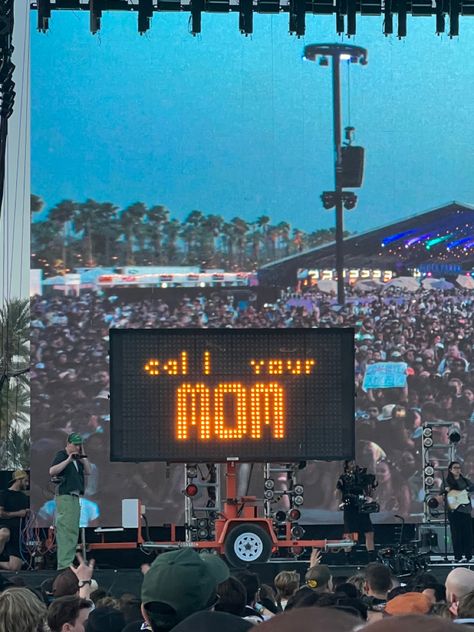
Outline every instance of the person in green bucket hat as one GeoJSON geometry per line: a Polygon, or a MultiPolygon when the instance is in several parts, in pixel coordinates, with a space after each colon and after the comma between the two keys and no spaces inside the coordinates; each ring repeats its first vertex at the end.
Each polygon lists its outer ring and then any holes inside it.
{"type": "Polygon", "coordinates": [[[83,437],[77,433],[68,434],[66,448],[56,453],[48,473],[53,479],[57,479],[56,510],[55,524],[57,548],[57,566],[58,570],[68,569],[75,559],[79,535],[80,515],[80,497],[84,494],[85,484],[85,477],[91,473],[91,467],[83,448],[83,437]]]}

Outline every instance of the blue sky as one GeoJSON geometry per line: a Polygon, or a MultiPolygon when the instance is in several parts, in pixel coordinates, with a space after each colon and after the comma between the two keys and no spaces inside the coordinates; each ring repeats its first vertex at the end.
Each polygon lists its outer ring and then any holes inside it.
{"type": "MultiPolygon", "coordinates": [[[[230,219],[238,214],[248,220],[267,213],[274,223],[287,220],[295,227],[311,230],[334,225],[333,212],[323,211],[319,195],[333,186],[331,70],[300,59],[305,43],[337,41],[333,17],[307,17],[307,37],[300,39],[288,35],[288,15],[254,15],[254,36],[245,38],[238,32],[238,15],[202,15],[202,35],[194,38],[188,33],[188,14],[155,14],[150,32],[141,38],[136,31],[136,14],[104,13],[100,36],[89,35],[87,12],[54,12],[48,35],[37,33],[32,19],[32,192],[42,196],[48,207],[65,198],[80,200],[90,197],[124,206],[135,201],[165,205],[181,220],[194,208],[230,219]]],[[[361,231],[453,200],[474,202],[474,180],[472,176],[474,103],[474,57],[472,53],[474,19],[461,18],[460,38],[436,37],[434,18],[409,19],[407,39],[385,38],[382,33],[382,18],[368,17],[358,19],[358,35],[351,42],[369,49],[369,65],[344,67],[342,86],[345,99],[343,123],[356,127],[356,142],[366,148],[365,180],[356,210],[345,214],[347,229],[361,231]]]]}

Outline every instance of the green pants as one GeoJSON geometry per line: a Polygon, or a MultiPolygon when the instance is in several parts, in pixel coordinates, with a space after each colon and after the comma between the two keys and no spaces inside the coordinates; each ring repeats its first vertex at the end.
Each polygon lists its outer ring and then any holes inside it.
{"type": "Polygon", "coordinates": [[[56,529],[57,555],[57,570],[67,569],[75,559],[79,535],[80,513],[80,506],[79,497],[71,495],[58,495],[56,498],[56,521],[55,525],[56,529]]]}

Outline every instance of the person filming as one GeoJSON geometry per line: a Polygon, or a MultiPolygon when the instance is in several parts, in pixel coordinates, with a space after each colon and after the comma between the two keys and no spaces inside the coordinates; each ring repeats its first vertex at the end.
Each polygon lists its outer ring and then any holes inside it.
{"type": "Polygon", "coordinates": [[[58,486],[56,498],[56,518],[55,523],[57,547],[57,570],[68,569],[75,559],[80,527],[80,497],[84,494],[85,486],[85,476],[91,474],[91,467],[83,448],[83,440],[80,434],[72,433],[68,437],[65,449],[57,452],[49,470],[50,477],[56,480],[58,486]]]}
{"type": "Polygon", "coordinates": [[[468,562],[471,559],[473,551],[473,539],[471,509],[471,502],[469,493],[473,488],[471,481],[461,474],[461,463],[454,461],[449,464],[445,487],[446,503],[450,527],[455,561],[458,562],[464,557],[468,562]]]}

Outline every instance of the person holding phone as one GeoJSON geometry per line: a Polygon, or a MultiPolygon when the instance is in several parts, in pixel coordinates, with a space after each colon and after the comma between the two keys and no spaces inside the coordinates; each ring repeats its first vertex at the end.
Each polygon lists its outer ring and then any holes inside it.
{"type": "Polygon", "coordinates": [[[80,523],[80,497],[84,494],[85,486],[85,477],[91,473],[91,466],[84,452],[82,435],[76,433],[70,433],[67,438],[65,449],[57,452],[49,470],[50,475],[58,485],[56,499],[56,515],[55,524],[57,547],[57,567],[59,571],[70,567],[76,556],[76,550],[79,537],[80,523]]]}
{"type": "Polygon", "coordinates": [[[464,557],[467,562],[471,559],[473,551],[473,537],[471,511],[471,501],[469,493],[473,488],[471,481],[464,476],[461,471],[461,464],[457,460],[449,463],[445,489],[447,507],[455,561],[458,562],[464,557]]]}

